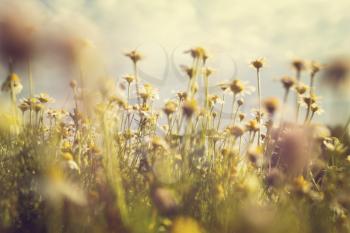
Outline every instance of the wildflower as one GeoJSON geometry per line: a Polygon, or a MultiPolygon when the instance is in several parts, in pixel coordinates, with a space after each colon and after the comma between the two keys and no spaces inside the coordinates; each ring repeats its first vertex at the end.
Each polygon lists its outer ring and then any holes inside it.
{"type": "Polygon", "coordinates": [[[142,59],[142,56],[138,51],[134,50],[128,53],[125,53],[125,56],[129,57],[132,61],[135,64],[142,59]]]}
{"type": "Polygon", "coordinates": [[[310,108],[313,114],[315,113],[319,115],[323,113],[325,111],[317,104],[315,103],[311,105],[311,108],[310,108]]]}
{"type": "Polygon", "coordinates": [[[45,93],[41,93],[34,98],[37,98],[41,103],[45,104],[46,103],[50,103],[54,102],[54,99],[49,96],[49,95],[45,93]]]}
{"type": "Polygon", "coordinates": [[[190,49],[184,52],[186,53],[190,53],[190,55],[191,55],[193,59],[200,59],[205,63],[208,58],[208,56],[204,48],[200,47],[197,47],[190,49]]]}
{"type": "Polygon", "coordinates": [[[70,171],[75,171],[79,173],[80,173],[80,169],[76,162],[73,159],[73,157],[71,153],[67,152],[66,152],[62,154],[62,157],[64,161],[63,166],[65,168],[69,170],[70,171]]]}
{"type": "Polygon", "coordinates": [[[136,78],[132,75],[127,75],[122,78],[130,85],[135,79],[136,78]]]}
{"type": "Polygon", "coordinates": [[[175,101],[171,100],[170,100],[166,102],[164,107],[163,109],[164,113],[168,116],[174,113],[175,112],[176,112],[178,105],[175,101]]]}
{"type": "Polygon", "coordinates": [[[182,65],[181,67],[183,71],[187,74],[188,78],[191,79],[194,77],[195,73],[195,69],[191,68],[193,67],[187,67],[189,66],[182,65]]]}
{"type": "Polygon", "coordinates": [[[242,126],[237,125],[233,125],[229,127],[228,128],[230,133],[237,138],[242,136],[244,134],[245,130],[246,129],[242,126]]]}
{"type": "Polygon", "coordinates": [[[143,89],[139,91],[139,94],[140,96],[143,100],[145,102],[150,99],[150,100],[157,99],[158,97],[158,90],[154,88],[153,87],[151,84],[144,84],[143,89]]]}
{"type": "Polygon", "coordinates": [[[7,78],[3,84],[2,85],[1,90],[6,92],[10,91],[14,93],[13,94],[17,95],[18,94],[22,91],[23,87],[21,83],[21,81],[19,77],[16,73],[11,73],[7,78]]]}
{"type": "Polygon", "coordinates": [[[315,76],[322,68],[322,65],[319,63],[315,61],[311,61],[310,66],[310,70],[311,76],[315,76]]]}
{"type": "Polygon", "coordinates": [[[183,111],[186,116],[186,117],[190,118],[193,114],[194,113],[198,111],[198,105],[195,99],[190,99],[192,100],[186,100],[183,105],[183,111]]]}
{"type": "Polygon", "coordinates": [[[244,100],[242,99],[238,99],[237,102],[238,106],[242,106],[244,104],[244,100]]]}
{"type": "Polygon", "coordinates": [[[303,95],[308,89],[308,86],[302,83],[298,83],[296,87],[295,88],[295,89],[299,95],[303,95]]]}
{"type": "Polygon", "coordinates": [[[212,74],[214,70],[210,68],[207,67],[203,69],[203,72],[206,77],[208,77],[212,74]]]}
{"type": "Polygon", "coordinates": [[[255,119],[251,119],[253,120],[249,120],[246,125],[247,130],[253,132],[257,132],[259,129],[259,124],[257,120],[255,119]]]}
{"type": "Polygon", "coordinates": [[[270,115],[274,115],[274,114],[279,107],[280,103],[278,98],[274,97],[269,97],[271,98],[266,98],[263,102],[263,104],[266,110],[270,115]]]}
{"type": "Polygon", "coordinates": [[[239,80],[235,80],[231,83],[230,87],[231,91],[235,94],[237,94],[241,93],[244,89],[245,88],[244,83],[239,80]]]}
{"type": "Polygon", "coordinates": [[[305,66],[305,61],[304,61],[300,59],[296,59],[292,61],[292,67],[299,73],[303,70],[305,69],[306,65],[305,66]]]}
{"type": "Polygon", "coordinates": [[[310,106],[310,107],[314,104],[316,103],[317,97],[316,95],[312,95],[310,96],[305,96],[301,99],[303,100],[304,104],[306,104],[306,106],[310,106]]]}
{"type": "Polygon", "coordinates": [[[218,95],[209,95],[208,97],[209,107],[211,107],[215,105],[217,103],[223,103],[221,99],[218,95]]]}
{"type": "Polygon", "coordinates": [[[61,150],[61,151],[65,153],[62,156],[62,157],[66,159],[66,160],[73,159],[70,153],[72,150],[72,145],[69,141],[65,141],[62,143],[61,150]],[[64,157],[68,157],[70,159],[67,159],[64,157]]]}
{"type": "Polygon", "coordinates": [[[255,69],[259,70],[264,66],[265,62],[264,58],[259,58],[261,59],[257,59],[250,62],[252,63],[250,63],[255,69]]]}
{"type": "Polygon", "coordinates": [[[288,90],[293,86],[296,84],[296,79],[292,77],[288,76],[284,76],[281,78],[281,82],[283,86],[286,90],[288,90]]]}
{"type": "Polygon", "coordinates": [[[229,82],[227,81],[228,82],[223,82],[219,84],[218,83],[218,87],[223,91],[226,91],[230,86],[229,82]]]}
{"type": "Polygon", "coordinates": [[[302,193],[308,193],[310,189],[310,184],[309,182],[305,180],[303,176],[299,176],[294,179],[293,184],[294,186],[292,187],[296,190],[295,191],[302,193]]]}
{"type": "Polygon", "coordinates": [[[44,110],[44,105],[40,103],[36,103],[34,106],[34,111],[36,112],[40,112],[43,108],[44,110]]]}

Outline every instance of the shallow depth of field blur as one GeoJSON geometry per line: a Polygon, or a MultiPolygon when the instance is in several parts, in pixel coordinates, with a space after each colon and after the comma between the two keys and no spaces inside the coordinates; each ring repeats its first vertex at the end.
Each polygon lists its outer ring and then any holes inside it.
{"type": "Polygon", "coordinates": [[[0,0],[0,233],[154,233],[158,232],[181,233],[350,233],[350,46],[349,15],[350,1],[341,0],[334,4],[322,0],[292,1],[237,1],[181,0],[177,1],[67,0],[30,0],[26,1],[0,0]]]}

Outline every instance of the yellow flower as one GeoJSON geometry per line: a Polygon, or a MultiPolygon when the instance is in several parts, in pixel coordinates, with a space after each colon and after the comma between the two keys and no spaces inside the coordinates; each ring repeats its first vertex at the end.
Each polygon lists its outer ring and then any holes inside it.
{"type": "Polygon", "coordinates": [[[257,120],[255,119],[251,119],[253,120],[248,121],[246,125],[246,127],[249,131],[256,132],[259,130],[259,124],[257,120]]]}
{"type": "Polygon", "coordinates": [[[49,96],[49,95],[45,93],[41,93],[35,97],[42,103],[50,103],[54,102],[54,99],[49,96]]]}
{"type": "Polygon", "coordinates": [[[295,190],[303,193],[307,193],[308,192],[310,188],[310,184],[309,182],[305,180],[303,176],[299,176],[295,178],[293,183],[294,185],[295,190]]]}
{"type": "Polygon", "coordinates": [[[195,74],[195,70],[191,67],[185,66],[187,65],[182,65],[181,68],[187,75],[189,79],[192,79],[193,78],[195,74]]]}
{"type": "Polygon", "coordinates": [[[7,78],[3,84],[2,85],[1,90],[6,92],[11,91],[13,91],[14,94],[18,94],[22,91],[23,87],[21,83],[21,81],[19,77],[16,73],[11,73],[7,78]]]}
{"type": "Polygon", "coordinates": [[[310,71],[312,76],[316,75],[322,68],[322,65],[319,63],[315,61],[311,61],[310,66],[310,71]]]}
{"type": "Polygon", "coordinates": [[[302,83],[298,83],[298,84],[295,88],[295,89],[299,95],[302,95],[303,94],[308,90],[308,86],[302,83]]]}
{"type": "Polygon", "coordinates": [[[202,231],[201,227],[199,225],[194,219],[187,217],[179,217],[175,219],[172,226],[171,233],[201,233],[202,231]]]}
{"type": "Polygon", "coordinates": [[[198,105],[195,99],[190,99],[192,100],[186,100],[183,105],[183,111],[186,117],[187,116],[189,119],[197,110],[198,112],[198,105]]]}

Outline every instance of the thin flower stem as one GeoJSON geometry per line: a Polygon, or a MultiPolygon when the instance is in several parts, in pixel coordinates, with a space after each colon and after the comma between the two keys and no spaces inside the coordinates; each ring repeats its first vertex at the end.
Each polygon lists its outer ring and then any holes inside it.
{"type": "Polygon", "coordinates": [[[259,69],[257,69],[257,78],[258,90],[258,94],[259,110],[258,108],[259,113],[257,114],[259,114],[258,121],[259,126],[258,137],[258,145],[260,145],[261,141],[261,91],[260,74],[259,69]]]}
{"type": "Polygon", "coordinates": [[[222,115],[224,104],[225,97],[225,93],[224,92],[222,97],[223,103],[221,105],[220,113],[219,114],[217,126],[217,129],[218,131],[220,126],[222,115]]]}

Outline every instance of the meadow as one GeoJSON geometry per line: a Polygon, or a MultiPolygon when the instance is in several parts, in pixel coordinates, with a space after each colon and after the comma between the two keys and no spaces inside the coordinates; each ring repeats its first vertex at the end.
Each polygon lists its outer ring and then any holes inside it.
{"type": "MultiPolygon", "coordinates": [[[[131,64],[130,74],[114,79],[106,77],[91,85],[82,72],[67,83],[74,98],[71,108],[54,108],[54,99],[45,93],[34,93],[35,87],[32,81],[31,62],[34,55],[32,42],[11,24],[1,26],[1,46],[2,68],[6,69],[7,77],[1,77],[1,89],[6,98],[0,110],[0,232],[8,233],[84,233],[144,233],[159,232],[182,233],[289,233],[309,233],[350,232],[350,149],[349,120],[341,125],[316,120],[322,112],[321,92],[314,83],[319,82],[336,93],[349,87],[349,61],[341,58],[327,64],[299,59],[289,61],[292,70],[278,80],[284,96],[262,97],[261,83],[265,81],[264,72],[266,61],[261,58],[252,60],[249,65],[256,82],[251,85],[237,78],[219,84],[210,78],[215,69],[206,66],[210,57],[203,47],[194,47],[184,51],[183,56],[190,56],[192,63],[181,66],[188,84],[186,90],[180,90],[168,99],[161,99],[162,107],[156,107],[157,88],[143,81],[139,74],[139,65],[147,58],[139,51],[134,50],[124,54],[131,64]],[[247,94],[256,97],[256,107],[243,111],[247,94]],[[210,93],[212,84],[220,89],[219,93],[210,93]],[[25,97],[20,93],[26,89],[30,96],[25,97]],[[225,102],[230,104],[230,110],[224,109],[225,102]],[[17,71],[24,68],[24,75],[20,76],[17,71]]],[[[85,44],[80,40],[69,40],[64,49],[64,61],[81,71],[85,68],[79,64],[80,53],[85,44]]]]}

